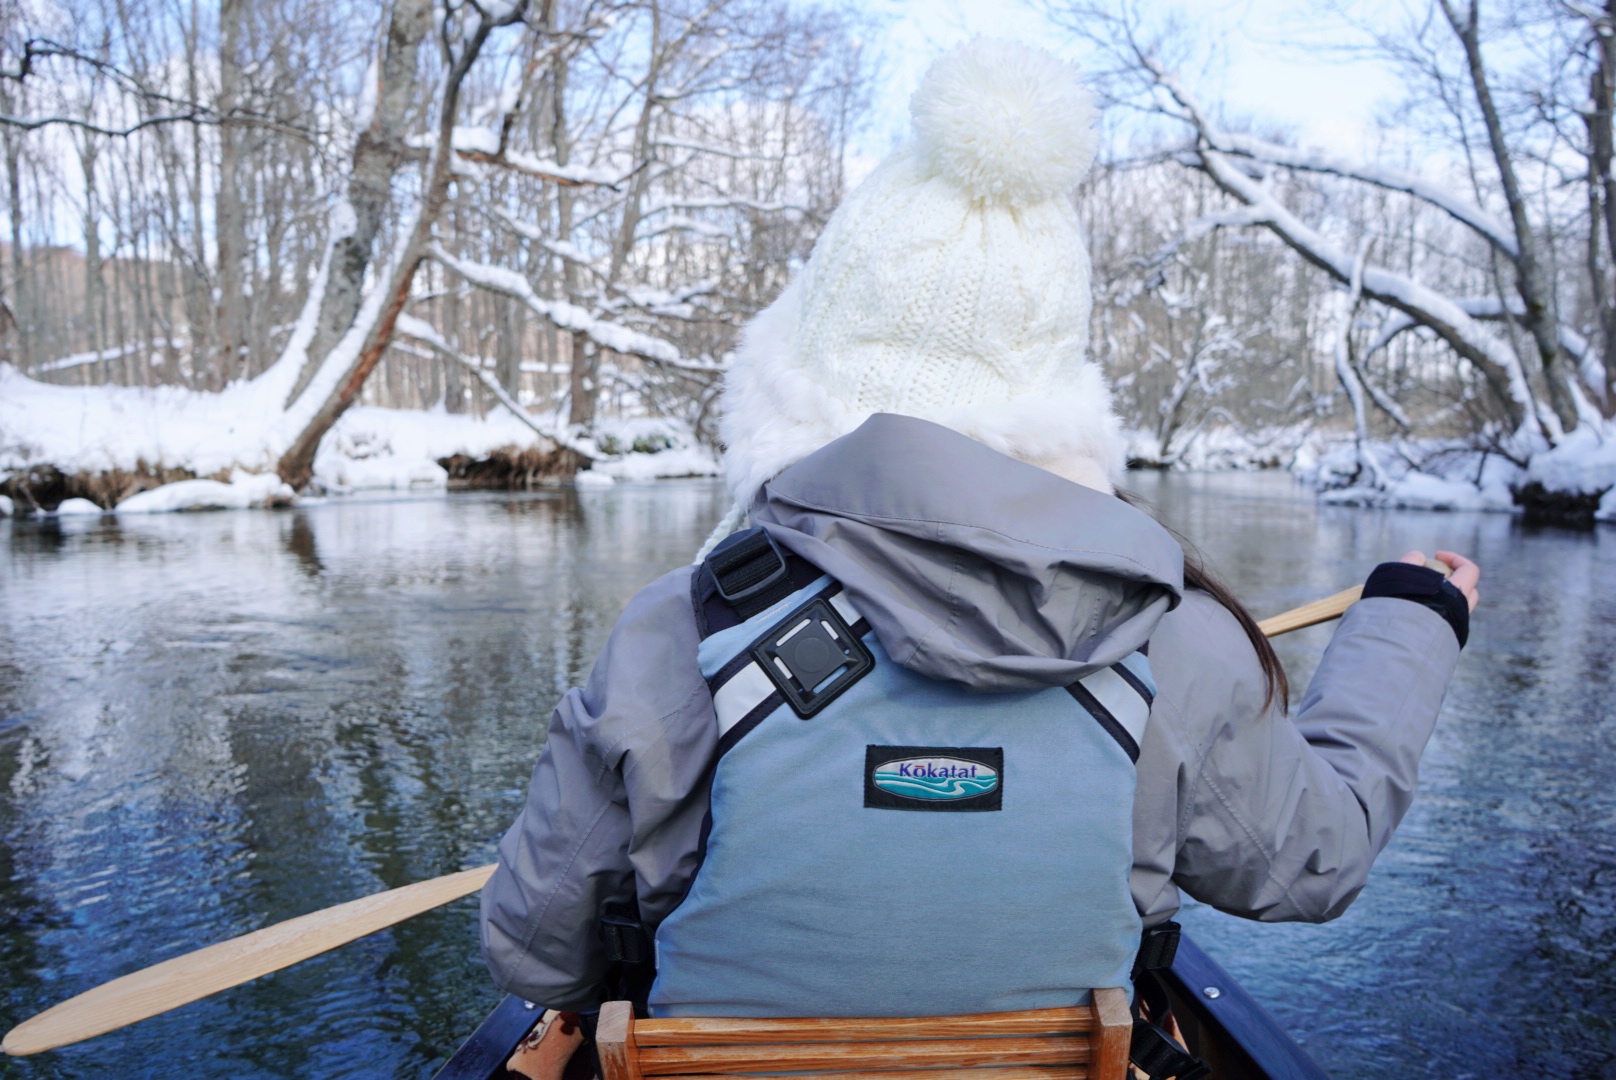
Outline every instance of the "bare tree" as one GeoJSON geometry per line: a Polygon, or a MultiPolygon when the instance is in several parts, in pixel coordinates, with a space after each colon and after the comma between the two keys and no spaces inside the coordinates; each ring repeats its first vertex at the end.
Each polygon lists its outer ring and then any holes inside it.
{"type": "MultiPolygon", "coordinates": [[[[1234,209],[1220,208],[1186,223],[1174,244],[1187,243],[1218,229],[1265,229],[1355,297],[1371,300],[1396,314],[1391,333],[1378,335],[1374,348],[1384,347],[1404,331],[1417,327],[1435,336],[1483,378],[1512,432],[1525,425],[1551,444],[1582,419],[1573,360],[1588,354],[1585,337],[1565,326],[1544,246],[1544,227],[1533,219],[1517,172],[1521,154],[1511,146],[1491,90],[1474,5],[1462,14],[1443,1],[1441,12],[1465,58],[1471,114],[1481,117],[1506,216],[1502,221],[1483,207],[1484,187],[1470,200],[1439,181],[1375,164],[1354,162],[1327,153],[1299,150],[1220,125],[1163,59],[1166,37],[1150,34],[1134,9],[1087,5],[1059,9],[1069,26],[1093,40],[1114,65],[1110,84],[1120,102],[1189,132],[1189,140],[1170,141],[1160,159],[1176,161],[1208,177],[1233,203],[1234,209]],[[1404,197],[1448,217],[1491,263],[1495,272],[1479,274],[1481,281],[1509,287],[1507,292],[1473,292],[1482,264],[1455,264],[1446,285],[1382,262],[1360,262],[1351,252],[1365,249],[1366,235],[1340,239],[1279,198],[1279,177],[1315,176],[1404,197]],[[1549,408],[1540,408],[1535,378],[1547,393],[1549,408]],[[1524,331],[1524,342],[1508,332],[1514,324],[1524,331]]],[[[1361,387],[1396,423],[1407,425],[1407,413],[1356,375],[1366,357],[1343,354],[1337,367],[1343,387],[1356,406],[1362,404],[1361,387]]],[[[1329,203],[1316,210],[1329,219],[1329,203]]],[[[1452,79],[1439,89],[1451,95],[1452,79]]],[[[1603,387],[1588,388],[1603,398],[1603,387]]]]}

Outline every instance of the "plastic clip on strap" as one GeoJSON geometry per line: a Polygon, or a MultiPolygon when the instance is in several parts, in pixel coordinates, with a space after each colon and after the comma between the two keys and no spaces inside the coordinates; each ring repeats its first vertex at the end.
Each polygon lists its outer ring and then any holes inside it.
{"type": "Polygon", "coordinates": [[[707,563],[719,595],[744,620],[764,610],[793,591],[786,559],[771,535],[761,529],[742,534],[738,541],[728,546],[722,545],[709,556],[707,563]]]}
{"type": "Polygon", "coordinates": [[[1141,972],[1165,970],[1171,967],[1176,955],[1181,933],[1181,926],[1173,921],[1166,921],[1145,930],[1142,935],[1140,948],[1137,954],[1133,970],[1133,976],[1136,980],[1141,972]]]}
{"type": "Polygon", "coordinates": [[[1181,926],[1173,921],[1167,921],[1144,930],[1133,970],[1136,1015],[1130,1050],[1130,1061],[1153,1080],[1171,1076],[1181,1080],[1195,1080],[1210,1073],[1209,1066],[1191,1054],[1154,1020],[1162,1020],[1168,1015],[1170,1004],[1165,991],[1151,973],[1170,969],[1175,959],[1181,935],[1181,926]],[[1141,1004],[1148,1008],[1151,1020],[1136,1016],[1141,1004]]]}
{"type": "Polygon", "coordinates": [[[1155,1024],[1142,1019],[1135,1019],[1130,1050],[1130,1059],[1133,1065],[1153,1080],[1170,1077],[1180,1080],[1198,1080],[1209,1075],[1211,1071],[1209,1066],[1180,1047],[1174,1039],[1155,1024]]]}

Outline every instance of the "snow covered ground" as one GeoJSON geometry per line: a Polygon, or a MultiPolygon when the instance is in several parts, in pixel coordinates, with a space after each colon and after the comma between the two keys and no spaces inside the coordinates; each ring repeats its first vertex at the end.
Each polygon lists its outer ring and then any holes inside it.
{"type": "MultiPolygon", "coordinates": [[[[204,478],[167,485],[131,496],[116,508],[119,513],[272,505],[290,503],[294,494],[272,472],[285,440],[283,414],[263,407],[263,387],[244,382],[213,394],[179,388],[69,387],[36,382],[0,364],[0,482],[7,474],[47,463],[66,474],[181,467],[204,478]]],[[[497,409],[484,418],[443,410],[395,410],[361,406],[350,409],[323,441],[315,463],[315,482],[328,494],[369,489],[445,489],[449,477],[437,460],[459,454],[482,459],[499,449],[532,447],[542,439],[509,412],[497,409]]],[[[602,420],[594,444],[583,447],[594,460],[584,485],[716,473],[718,463],[681,423],[660,419],[602,420]]],[[[56,513],[103,512],[86,499],[56,513]]],[[[15,513],[11,500],[4,501],[0,514],[15,513]]]]}
{"type": "MultiPolygon", "coordinates": [[[[0,483],[11,473],[46,463],[67,474],[182,467],[201,477],[134,494],[115,507],[120,514],[288,504],[295,496],[272,472],[285,441],[284,412],[264,407],[266,390],[261,383],[240,383],[215,394],[178,388],[68,387],[36,382],[0,364],[0,483]]],[[[1603,494],[1595,517],[1616,523],[1616,424],[1580,429],[1553,450],[1539,448],[1524,466],[1456,440],[1408,440],[1369,446],[1386,480],[1372,484],[1350,437],[1299,426],[1251,434],[1222,425],[1200,432],[1174,464],[1189,469],[1288,468],[1317,489],[1322,501],[1336,504],[1444,510],[1516,511],[1513,490],[1536,481],[1552,492],[1603,494]]],[[[325,494],[372,489],[444,490],[449,478],[437,461],[457,454],[481,460],[502,449],[534,447],[543,438],[509,412],[497,409],[484,418],[436,409],[407,411],[355,406],[326,437],[315,460],[315,482],[325,494]]],[[[681,422],[657,418],[601,418],[592,441],[578,446],[592,462],[574,481],[580,488],[607,488],[617,482],[718,474],[718,460],[681,422]]],[[[1154,458],[1158,448],[1150,436],[1136,432],[1129,435],[1131,456],[1154,458]]],[[[60,515],[102,513],[92,501],[68,500],[55,512],[60,515]]],[[[17,512],[11,500],[0,496],[0,517],[17,512]]],[[[553,418],[537,418],[540,427],[553,427],[553,418]]]]}
{"type": "MultiPolygon", "coordinates": [[[[1427,439],[1372,443],[1368,449],[1386,477],[1385,484],[1376,484],[1362,465],[1350,433],[1322,432],[1305,425],[1246,434],[1226,425],[1201,432],[1175,462],[1175,467],[1196,470],[1287,468],[1319,492],[1320,500],[1331,504],[1416,509],[1518,512],[1513,491],[1536,481],[1552,493],[1603,494],[1595,519],[1616,522],[1616,424],[1606,424],[1603,431],[1584,426],[1551,450],[1541,446],[1515,455],[1529,459],[1524,468],[1496,452],[1481,451],[1463,440],[1427,439]]],[[[1129,456],[1152,461],[1159,456],[1157,440],[1145,432],[1129,432],[1129,456]]]]}
{"type": "Polygon", "coordinates": [[[1386,475],[1386,483],[1376,485],[1362,468],[1352,439],[1312,440],[1303,445],[1291,467],[1296,474],[1319,490],[1321,501],[1342,505],[1377,506],[1420,509],[1517,512],[1514,491],[1536,482],[1551,492],[1572,495],[1603,495],[1594,516],[1596,520],[1616,521],[1616,427],[1601,431],[1583,427],[1552,449],[1538,449],[1524,467],[1495,452],[1479,450],[1459,440],[1426,440],[1371,444],[1368,448],[1386,475]]]}

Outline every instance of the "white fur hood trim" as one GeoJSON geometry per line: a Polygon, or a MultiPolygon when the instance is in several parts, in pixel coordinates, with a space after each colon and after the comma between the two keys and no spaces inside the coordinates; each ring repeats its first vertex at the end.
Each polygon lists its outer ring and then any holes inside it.
{"type": "MultiPolygon", "coordinates": [[[[873,412],[856,410],[834,397],[801,370],[792,348],[802,302],[799,282],[794,280],[773,304],[756,316],[746,329],[726,377],[719,430],[726,447],[723,472],[730,491],[739,504],[748,505],[767,481],[812,452],[859,427],[873,412]]],[[[1124,446],[1112,408],[1110,392],[1097,365],[1085,360],[1054,393],[1042,392],[995,403],[953,406],[919,417],[953,429],[1001,453],[1045,468],[1067,477],[1093,476],[1114,483],[1124,468],[1124,446]]]]}

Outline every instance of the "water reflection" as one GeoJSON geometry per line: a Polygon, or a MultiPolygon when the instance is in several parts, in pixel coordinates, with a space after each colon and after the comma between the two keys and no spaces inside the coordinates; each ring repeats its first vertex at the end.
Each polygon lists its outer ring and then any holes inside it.
{"type": "MultiPolygon", "coordinates": [[[[1255,926],[1200,907],[1183,918],[1194,934],[1339,1077],[1464,1076],[1616,1077],[1616,741],[1612,670],[1616,660],[1616,532],[1606,526],[1593,534],[1528,529],[1501,515],[1377,512],[1315,507],[1278,476],[1176,477],[1135,479],[1168,520],[1192,537],[1259,615],[1271,614],[1358,581],[1374,563],[1415,547],[1469,552],[1483,566],[1482,607],[1421,771],[1419,798],[1362,894],[1343,918],[1325,926],[1255,926]]],[[[1327,627],[1282,638],[1278,649],[1299,689],[1329,638],[1327,627]]]]}
{"type": "MultiPolygon", "coordinates": [[[[0,657],[0,857],[7,920],[0,941],[5,1026],[48,1003],[169,955],[370,892],[491,860],[493,842],[513,816],[556,695],[584,677],[617,611],[644,581],[689,559],[725,501],[714,485],[696,482],[607,492],[324,504],[283,513],[248,512],[98,520],[71,531],[31,522],[1,531],[0,657]]],[[[238,990],[78,1048],[5,1065],[15,1075],[427,1075],[496,1000],[476,955],[471,900],[238,990]]]]}
{"type": "MultiPolygon", "coordinates": [[[[726,503],[717,484],[683,482],[596,492],[333,503],[290,511],[175,515],[0,527],[0,1024],[162,957],[366,893],[490,860],[493,842],[515,814],[554,699],[583,678],[622,603],[651,577],[688,559],[726,503]]],[[[1361,898],[1341,921],[1323,927],[1253,926],[1200,907],[1185,916],[1197,936],[1339,1076],[1611,1075],[1616,835],[1610,700],[1616,647],[1616,534],[1529,533],[1502,516],[1319,509],[1280,476],[1133,477],[1133,483],[1263,615],[1333,592],[1411,546],[1472,551],[1484,567],[1484,608],[1423,770],[1419,801],[1361,898]]],[[[79,1048],[0,1066],[9,1076],[426,1076],[471,1029],[495,998],[477,959],[471,900],[282,973],[79,1048]]],[[[1330,633],[1322,627],[1285,638],[1280,651],[1300,688],[1330,633]]]]}

